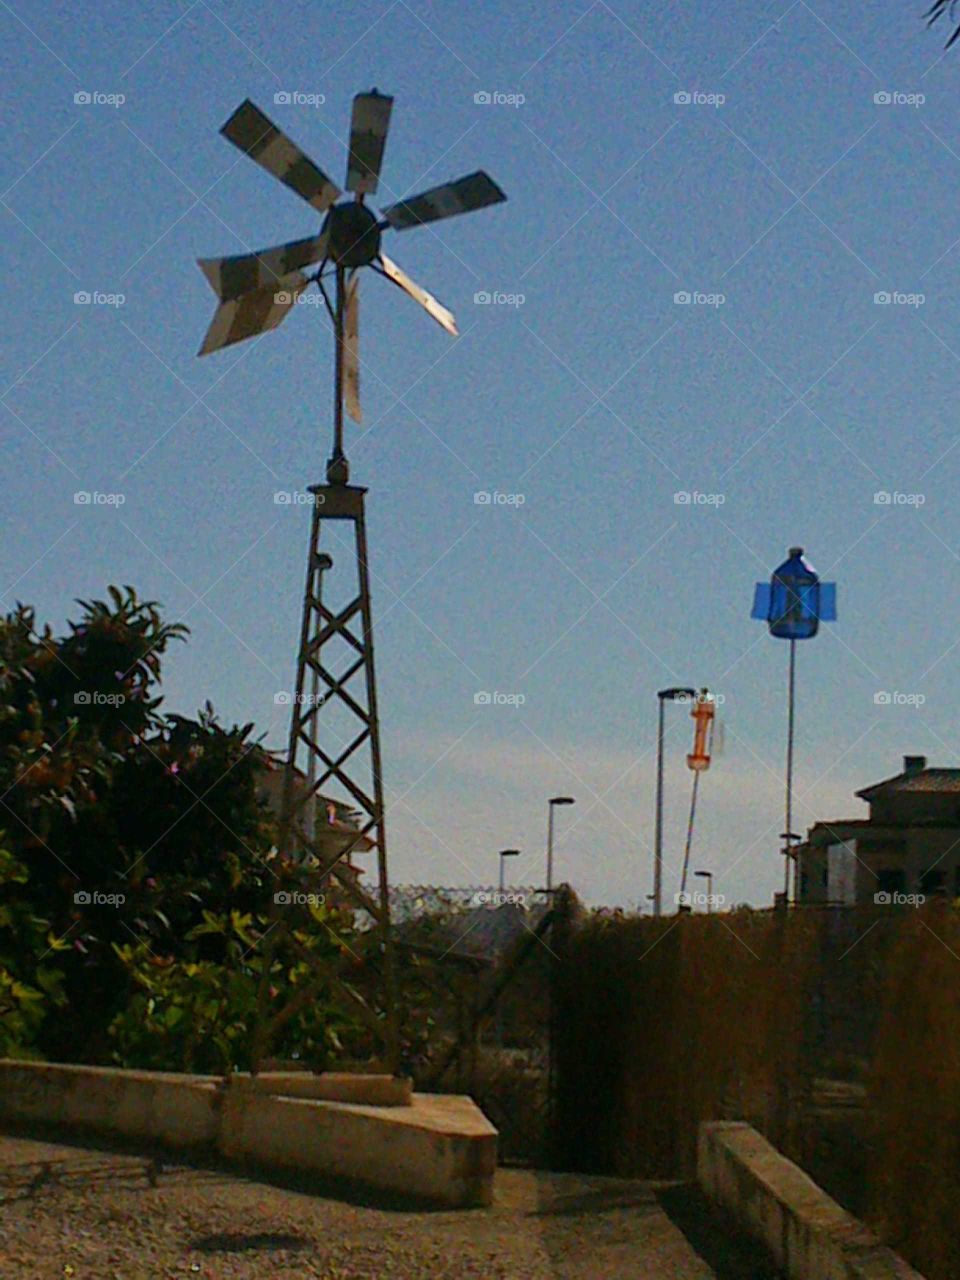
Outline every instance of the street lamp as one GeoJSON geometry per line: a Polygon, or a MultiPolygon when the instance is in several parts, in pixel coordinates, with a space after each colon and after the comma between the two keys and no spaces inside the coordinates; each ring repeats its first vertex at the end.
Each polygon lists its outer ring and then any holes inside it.
{"type": "Polygon", "coordinates": [[[518,849],[504,849],[499,852],[499,889],[502,895],[505,887],[505,880],[504,876],[505,868],[505,859],[519,856],[521,851],[518,849]]]}
{"type": "Polygon", "coordinates": [[[705,870],[699,870],[694,873],[696,877],[706,878],[707,882],[707,907],[706,905],[707,914],[711,914],[713,899],[713,872],[705,870]]]}
{"type": "Polygon", "coordinates": [[[654,879],[653,912],[656,917],[662,916],[662,874],[663,776],[664,731],[664,709],[666,701],[676,701],[682,699],[695,699],[696,691],[691,688],[674,687],[658,691],[658,706],[657,771],[654,849],[654,879]]]}
{"type": "Polygon", "coordinates": [[[548,834],[546,887],[548,892],[552,891],[553,885],[553,854],[554,832],[554,810],[557,805],[572,805],[576,802],[573,797],[559,796],[550,799],[548,803],[548,834]]]}

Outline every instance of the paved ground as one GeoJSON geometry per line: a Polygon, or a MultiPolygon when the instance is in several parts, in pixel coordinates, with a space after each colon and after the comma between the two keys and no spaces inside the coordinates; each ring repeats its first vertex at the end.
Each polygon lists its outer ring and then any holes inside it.
{"type": "Polygon", "coordinates": [[[189,1276],[261,1279],[321,1277],[325,1280],[567,1280],[711,1280],[774,1280],[775,1273],[748,1248],[730,1238],[691,1189],[609,1179],[503,1170],[498,1173],[496,1206],[488,1210],[429,1212],[366,1198],[333,1198],[329,1189],[257,1182],[220,1169],[164,1163],[159,1168],[144,1157],[17,1138],[0,1138],[0,1277],[7,1280],[177,1280],[189,1276]]]}

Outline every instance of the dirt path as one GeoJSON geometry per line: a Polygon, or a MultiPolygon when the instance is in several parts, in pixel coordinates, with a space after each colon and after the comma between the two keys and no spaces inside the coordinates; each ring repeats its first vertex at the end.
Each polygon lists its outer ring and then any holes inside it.
{"type": "Polygon", "coordinates": [[[497,1177],[497,1203],[489,1210],[427,1212],[379,1202],[343,1199],[248,1179],[227,1171],[172,1163],[155,1168],[143,1157],[17,1138],[0,1138],[0,1275],[5,1280],[176,1280],[186,1277],[234,1277],[255,1280],[320,1277],[324,1280],[571,1280],[576,1276],[594,1280],[772,1280],[774,1273],[725,1234],[690,1192],[619,1180],[501,1170],[497,1177]]]}

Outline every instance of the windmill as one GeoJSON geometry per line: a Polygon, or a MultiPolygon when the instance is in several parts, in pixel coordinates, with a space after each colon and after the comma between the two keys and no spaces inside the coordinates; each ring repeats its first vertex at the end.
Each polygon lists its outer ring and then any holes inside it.
{"type": "Polygon", "coordinates": [[[346,483],[349,473],[343,449],[343,408],[360,423],[358,334],[359,322],[359,269],[368,266],[404,291],[453,337],[459,336],[454,316],[380,250],[384,230],[402,231],[504,201],[504,192],[481,170],[386,207],[379,219],[365,201],[377,191],[393,99],[374,91],[354,97],[345,188],[355,197],[340,201],[342,193],[320,168],[252,102],[246,99],[221,128],[224,137],[325,217],[318,234],[249,254],[199,260],[199,265],[220,301],[199,353],[205,355],[279,327],[310,282],[318,283],[334,326],[336,346],[334,449],[328,465],[328,483],[346,483]],[[324,283],[333,274],[336,295],[331,303],[324,283]],[[318,264],[317,272],[308,276],[304,270],[318,264]]]}
{"type": "Polygon", "coordinates": [[[379,217],[365,201],[377,191],[393,99],[374,90],[354,97],[345,186],[354,198],[348,200],[326,174],[252,102],[246,99],[220,129],[225,138],[324,217],[318,234],[252,253],[198,261],[220,302],[198,354],[206,355],[279,327],[310,283],[317,283],[335,334],[334,435],[324,485],[311,485],[312,518],[298,660],[281,809],[278,868],[302,885],[304,867],[310,866],[311,886],[332,884],[369,915],[378,930],[382,985],[380,1007],[372,1007],[343,973],[320,967],[284,1008],[271,1007],[271,976],[275,947],[281,936],[294,937],[288,893],[278,893],[265,939],[252,1057],[256,1073],[276,1030],[326,981],[352,997],[381,1041],[385,1065],[396,1071],[399,1059],[390,922],[383,790],[363,488],[350,484],[343,437],[344,408],[357,423],[362,417],[359,399],[359,269],[369,267],[406,293],[452,336],[458,336],[454,316],[381,251],[383,232],[403,231],[503,201],[507,197],[486,173],[479,171],[385,207],[379,217]],[[340,605],[329,606],[324,597],[325,576],[333,569],[333,558],[320,548],[324,521],[348,522],[354,531],[355,583],[340,605]],[[316,800],[328,786],[335,784],[360,816],[347,839],[320,839],[316,800]],[[359,849],[376,849],[379,892],[367,892],[350,863],[350,854],[359,849]],[[320,714],[335,706],[351,726],[337,749],[320,714]]]}

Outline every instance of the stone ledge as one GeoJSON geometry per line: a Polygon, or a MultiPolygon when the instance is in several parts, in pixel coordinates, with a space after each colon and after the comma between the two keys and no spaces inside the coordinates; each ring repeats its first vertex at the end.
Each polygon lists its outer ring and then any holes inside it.
{"type": "MultiPolygon", "coordinates": [[[[412,1083],[409,1079],[385,1074],[369,1074],[338,1072],[326,1072],[315,1074],[305,1071],[269,1071],[259,1073],[256,1079],[256,1086],[260,1091],[282,1096],[381,1106],[410,1106],[412,1097],[412,1083]]],[[[239,1074],[233,1079],[241,1078],[239,1074]]]]}
{"type": "Polygon", "coordinates": [[[704,1122],[699,1129],[697,1176],[704,1193],[733,1216],[744,1229],[764,1242],[779,1267],[790,1280],[925,1280],[891,1249],[883,1245],[868,1227],[837,1204],[795,1164],[787,1159],[758,1132],[743,1122],[704,1122]]]}
{"type": "Polygon", "coordinates": [[[228,1158],[268,1168],[272,1166],[341,1179],[451,1207],[492,1204],[498,1133],[468,1096],[410,1094],[408,1105],[382,1105],[291,1096],[286,1072],[273,1084],[247,1076],[213,1077],[0,1059],[0,1126],[35,1123],[62,1129],[114,1135],[169,1147],[215,1149],[228,1158]]]}

